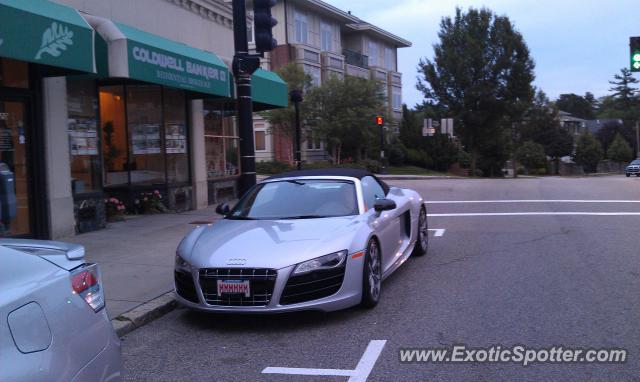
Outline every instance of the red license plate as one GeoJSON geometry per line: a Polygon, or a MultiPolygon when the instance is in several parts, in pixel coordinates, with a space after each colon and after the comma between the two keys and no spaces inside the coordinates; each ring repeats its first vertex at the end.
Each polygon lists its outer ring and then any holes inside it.
{"type": "Polygon", "coordinates": [[[250,282],[247,280],[242,281],[240,280],[217,280],[217,293],[219,297],[226,294],[244,294],[245,297],[250,297],[250,282]]]}

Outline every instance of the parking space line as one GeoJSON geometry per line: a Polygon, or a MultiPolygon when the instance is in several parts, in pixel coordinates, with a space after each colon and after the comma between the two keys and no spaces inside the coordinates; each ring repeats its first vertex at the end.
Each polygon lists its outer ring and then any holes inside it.
{"type": "Polygon", "coordinates": [[[424,204],[461,204],[484,203],[640,203],[640,200],[545,200],[535,199],[531,200],[523,199],[521,200],[451,200],[425,201],[424,204]]]}
{"type": "Polygon", "coordinates": [[[447,229],[427,229],[430,231],[434,231],[434,236],[437,237],[442,237],[444,234],[446,230],[447,229]]]}
{"type": "Polygon", "coordinates": [[[546,216],[550,215],[573,216],[640,216],[640,212],[509,212],[505,213],[450,213],[432,214],[428,214],[429,217],[460,217],[483,216],[546,216]]]}
{"type": "Polygon", "coordinates": [[[348,382],[365,382],[370,374],[386,343],[386,340],[372,340],[369,343],[363,355],[357,365],[355,369],[351,370],[343,369],[327,369],[305,368],[268,367],[261,372],[264,374],[279,374],[296,375],[319,376],[349,376],[348,382]]]}

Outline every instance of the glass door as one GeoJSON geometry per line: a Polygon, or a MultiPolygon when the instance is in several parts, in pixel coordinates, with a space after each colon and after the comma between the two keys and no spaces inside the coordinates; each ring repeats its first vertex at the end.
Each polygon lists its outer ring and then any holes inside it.
{"type": "Polygon", "coordinates": [[[29,175],[29,163],[27,134],[27,106],[25,102],[15,101],[7,101],[0,99],[0,237],[28,235],[32,234],[31,213],[31,197],[32,181],[29,175]]]}

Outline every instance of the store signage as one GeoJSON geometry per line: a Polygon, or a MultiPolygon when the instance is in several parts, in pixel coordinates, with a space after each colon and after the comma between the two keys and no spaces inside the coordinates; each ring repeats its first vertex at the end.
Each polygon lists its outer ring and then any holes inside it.
{"type": "Polygon", "coordinates": [[[35,60],[40,60],[43,54],[47,54],[53,57],[58,57],[66,51],[68,51],[68,48],[73,45],[74,32],[69,29],[69,27],[57,22],[52,22],[51,26],[45,29],[42,35],[42,40],[40,48],[35,56],[35,60]]]}
{"type": "Polygon", "coordinates": [[[0,1],[0,56],[25,61],[46,65],[71,69],[86,72],[94,72],[94,45],[93,30],[74,9],[59,5],[39,9],[40,2],[22,1],[14,1],[8,2],[0,1]]]}
{"type": "Polygon", "coordinates": [[[209,63],[171,52],[155,48],[129,39],[129,77],[155,83],[211,94],[225,95],[229,92],[228,76],[226,68],[219,68],[209,63]]]}

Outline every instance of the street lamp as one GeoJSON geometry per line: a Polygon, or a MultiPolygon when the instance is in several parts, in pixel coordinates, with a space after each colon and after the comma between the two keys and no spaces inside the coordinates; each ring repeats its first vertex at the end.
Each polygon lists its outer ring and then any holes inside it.
{"type": "Polygon", "coordinates": [[[292,90],[290,93],[290,99],[292,103],[293,101],[295,112],[295,160],[297,163],[297,169],[300,170],[301,168],[301,133],[300,120],[299,105],[303,100],[302,91],[298,90],[292,90]]]}

